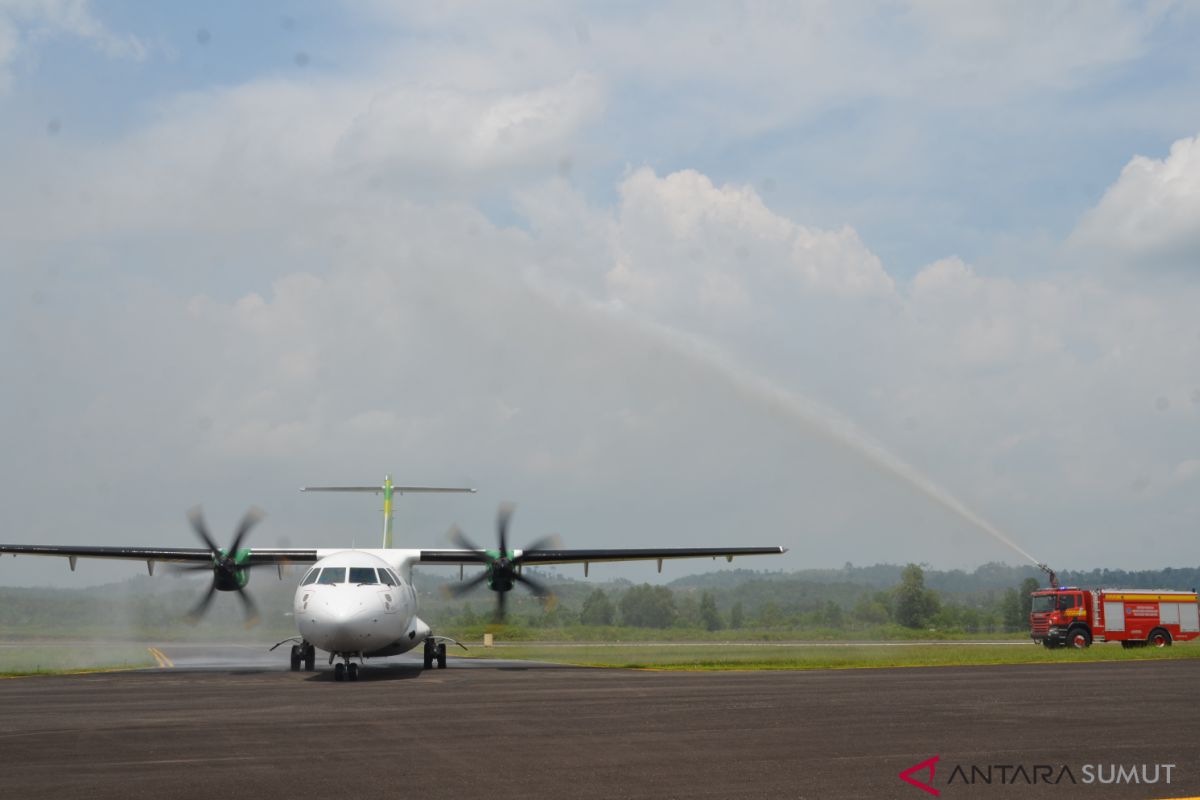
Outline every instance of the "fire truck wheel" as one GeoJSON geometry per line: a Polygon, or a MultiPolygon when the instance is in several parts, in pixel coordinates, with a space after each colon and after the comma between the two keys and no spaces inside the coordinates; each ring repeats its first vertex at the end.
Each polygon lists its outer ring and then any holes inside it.
{"type": "Polygon", "coordinates": [[[1069,633],[1069,642],[1071,646],[1077,649],[1085,649],[1091,645],[1092,638],[1089,632],[1083,628],[1079,628],[1069,633]]]}
{"type": "Polygon", "coordinates": [[[1047,649],[1055,649],[1057,646],[1057,644],[1048,638],[1042,641],[1043,646],[1047,649]]]}
{"type": "Polygon", "coordinates": [[[1171,646],[1172,642],[1170,634],[1166,631],[1162,629],[1154,629],[1148,638],[1149,645],[1156,647],[1164,647],[1171,646]]]}

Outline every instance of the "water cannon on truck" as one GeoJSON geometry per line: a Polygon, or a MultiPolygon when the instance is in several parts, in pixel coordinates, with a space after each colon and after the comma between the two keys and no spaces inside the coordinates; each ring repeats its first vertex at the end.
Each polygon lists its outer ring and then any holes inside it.
{"type": "Polygon", "coordinates": [[[1059,586],[1055,572],[1043,564],[1038,564],[1049,576],[1050,587],[1031,592],[1030,634],[1033,641],[1050,649],[1067,646],[1083,649],[1095,642],[1119,642],[1126,648],[1145,646],[1166,647],[1177,641],[1186,641],[1200,637],[1200,608],[1197,592],[1162,589],[1085,589],[1073,586],[1059,586]]]}

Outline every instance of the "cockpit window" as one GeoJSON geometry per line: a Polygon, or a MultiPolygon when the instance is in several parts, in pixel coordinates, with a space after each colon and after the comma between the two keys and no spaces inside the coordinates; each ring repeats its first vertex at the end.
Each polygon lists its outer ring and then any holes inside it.
{"type": "Polygon", "coordinates": [[[306,575],[300,585],[309,585],[317,581],[320,569],[316,568],[312,568],[306,575]]]}
{"type": "Polygon", "coordinates": [[[336,584],[345,582],[346,568],[340,567],[334,568],[324,568],[321,572],[318,583],[324,585],[336,584]]]}
{"type": "Polygon", "coordinates": [[[379,576],[380,582],[386,585],[393,586],[397,585],[397,582],[389,570],[379,568],[377,571],[379,576]]]}
{"type": "Polygon", "coordinates": [[[355,584],[377,584],[378,582],[374,568],[366,567],[351,567],[349,570],[349,582],[355,584]]]}

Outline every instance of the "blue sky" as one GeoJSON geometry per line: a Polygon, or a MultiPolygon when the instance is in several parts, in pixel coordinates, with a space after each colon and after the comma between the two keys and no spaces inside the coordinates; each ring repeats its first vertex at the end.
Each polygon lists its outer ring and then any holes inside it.
{"type": "Polygon", "coordinates": [[[234,516],[250,501],[268,506],[291,542],[345,533],[347,508],[299,506],[289,487],[405,471],[404,481],[474,480],[483,490],[475,505],[413,504],[411,522],[426,543],[453,520],[486,528],[496,501],[519,500],[534,535],[557,528],[571,544],[720,542],[768,531],[794,550],[784,567],[909,559],[953,567],[1014,558],[946,505],[950,495],[1048,559],[1079,566],[1195,562],[1200,401],[1197,257],[1200,252],[1200,120],[1196,9],[1175,3],[467,4],[435,9],[375,2],[206,5],[0,1],[0,211],[7,334],[0,353],[18,388],[0,407],[7,446],[0,470],[14,492],[4,538],[79,539],[83,520],[104,519],[92,536],[140,543],[181,536],[179,512],[199,499],[234,516]],[[89,475],[73,506],[47,519],[63,475],[89,475]],[[1076,532],[1086,530],[1101,544],[1077,565],[1076,532]]]}

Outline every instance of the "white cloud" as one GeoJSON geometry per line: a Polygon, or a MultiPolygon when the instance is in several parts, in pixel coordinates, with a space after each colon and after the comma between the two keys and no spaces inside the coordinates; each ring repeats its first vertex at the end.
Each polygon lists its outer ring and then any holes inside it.
{"type": "Polygon", "coordinates": [[[1030,365],[1060,352],[1064,348],[1062,312],[1069,302],[1062,286],[1046,281],[1034,281],[1021,285],[1005,279],[984,279],[956,256],[930,264],[914,277],[910,294],[912,319],[921,339],[921,349],[949,356],[956,367],[993,367],[1004,363],[1030,365]]]}
{"type": "Polygon", "coordinates": [[[750,306],[807,293],[841,296],[888,294],[894,285],[880,263],[848,226],[832,232],[807,228],[770,211],[752,187],[714,186],[708,177],[690,169],[660,177],[647,167],[635,171],[620,183],[620,201],[610,243],[613,262],[606,279],[613,298],[640,311],[657,315],[694,312],[744,314],[750,306]]]}
{"type": "Polygon", "coordinates": [[[388,203],[399,197],[462,197],[511,182],[522,174],[549,175],[578,132],[602,105],[604,96],[596,80],[577,74],[564,82],[527,91],[477,92],[396,82],[262,80],[227,90],[186,94],[164,104],[155,122],[117,143],[86,149],[57,150],[53,142],[27,145],[34,151],[11,159],[9,180],[24,190],[0,195],[0,232],[12,240],[61,239],[79,235],[202,228],[231,235],[274,214],[281,223],[295,219],[296,210],[343,209],[371,198],[388,203]],[[42,196],[47,205],[29,205],[29,195],[42,196]]]}
{"type": "Polygon", "coordinates": [[[1161,160],[1137,155],[1125,166],[1116,182],[1110,186],[1097,206],[1086,214],[1071,238],[1073,244],[1089,254],[1105,259],[1114,257],[1133,268],[1153,270],[1168,266],[1193,268],[1200,260],[1200,136],[1174,141],[1167,157],[1161,160]]]}

